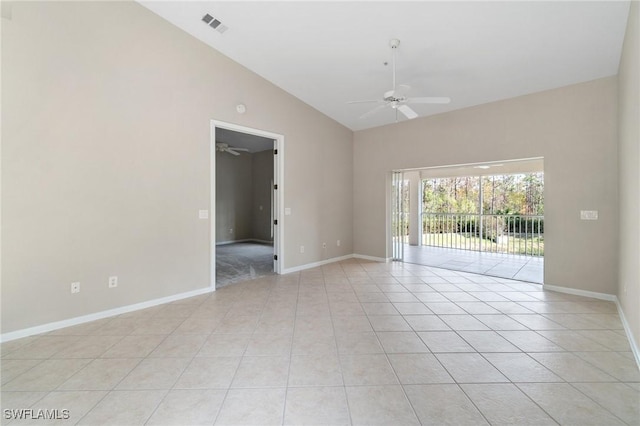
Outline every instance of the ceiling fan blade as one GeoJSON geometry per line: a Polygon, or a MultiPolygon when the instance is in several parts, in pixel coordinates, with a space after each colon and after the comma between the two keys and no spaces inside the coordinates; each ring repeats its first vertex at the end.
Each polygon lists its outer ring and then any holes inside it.
{"type": "Polygon", "coordinates": [[[409,119],[413,119],[419,116],[418,115],[413,109],[412,109],[408,106],[403,104],[398,106],[397,109],[409,119]]]}
{"type": "Polygon", "coordinates": [[[240,154],[241,153],[237,152],[234,150],[230,148],[226,149],[225,151],[235,156],[239,156],[240,154]]]}
{"type": "Polygon", "coordinates": [[[372,115],[385,108],[386,107],[386,103],[379,105],[373,109],[360,116],[359,119],[363,119],[368,117],[372,115]]]}
{"type": "Polygon", "coordinates": [[[426,104],[449,104],[452,100],[448,97],[419,97],[415,98],[408,98],[405,102],[410,103],[419,104],[417,103],[426,104]]]}
{"type": "Polygon", "coordinates": [[[347,104],[351,104],[368,103],[382,103],[385,101],[381,100],[359,100],[355,101],[348,101],[347,104]]]}
{"type": "Polygon", "coordinates": [[[241,148],[231,147],[229,148],[235,151],[241,151],[245,152],[246,150],[246,152],[250,151],[250,150],[246,148],[241,148]]]}

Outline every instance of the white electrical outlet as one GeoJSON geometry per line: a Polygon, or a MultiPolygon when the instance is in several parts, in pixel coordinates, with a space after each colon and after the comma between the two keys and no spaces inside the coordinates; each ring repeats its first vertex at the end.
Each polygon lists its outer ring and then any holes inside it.
{"type": "Polygon", "coordinates": [[[322,246],[323,249],[326,249],[327,246],[326,243],[323,243],[322,246]]]}
{"type": "Polygon", "coordinates": [[[71,292],[72,294],[79,293],[80,291],[80,282],[74,282],[72,283],[71,284],[71,292]]]}
{"type": "Polygon", "coordinates": [[[341,241],[339,240],[338,239],[336,244],[338,247],[341,246],[341,241]]]}
{"type": "Polygon", "coordinates": [[[229,233],[232,234],[233,233],[233,229],[229,229],[229,233]]]}
{"type": "Polygon", "coordinates": [[[304,253],[305,252],[305,248],[302,244],[302,246],[300,246],[300,253],[304,253]]]}
{"type": "Polygon", "coordinates": [[[108,287],[110,288],[114,288],[118,286],[118,277],[116,276],[110,276],[108,280],[108,287]]]}

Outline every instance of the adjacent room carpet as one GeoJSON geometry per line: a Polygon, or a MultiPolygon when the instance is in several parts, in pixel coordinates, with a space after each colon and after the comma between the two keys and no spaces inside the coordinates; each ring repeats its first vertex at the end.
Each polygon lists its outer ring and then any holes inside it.
{"type": "Polygon", "coordinates": [[[274,252],[273,245],[269,244],[249,242],[243,242],[216,246],[216,289],[234,283],[273,274],[273,258],[274,252]]]}

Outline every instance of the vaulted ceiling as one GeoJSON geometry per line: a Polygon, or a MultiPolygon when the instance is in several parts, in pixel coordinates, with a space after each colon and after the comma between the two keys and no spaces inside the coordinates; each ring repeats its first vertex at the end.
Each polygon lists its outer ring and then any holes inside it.
{"type": "MultiPolygon", "coordinates": [[[[419,1],[293,2],[140,1],[142,5],[335,120],[354,130],[364,129],[391,123],[396,120],[395,109],[385,108],[365,118],[359,118],[377,105],[373,104],[346,104],[352,100],[381,100],[384,92],[392,89],[391,52],[388,41],[394,37],[401,41],[397,54],[397,83],[411,86],[408,96],[448,96],[453,101],[446,105],[418,104],[411,107],[422,117],[617,74],[629,6],[629,1],[578,2],[574,1],[452,2],[419,1]],[[201,20],[207,13],[229,29],[221,33],[201,20]]],[[[398,120],[407,119],[400,113],[398,120]]]]}

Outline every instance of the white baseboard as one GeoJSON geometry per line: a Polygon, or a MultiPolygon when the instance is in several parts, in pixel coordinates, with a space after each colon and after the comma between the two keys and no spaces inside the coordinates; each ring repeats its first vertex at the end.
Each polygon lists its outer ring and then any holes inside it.
{"type": "Polygon", "coordinates": [[[616,301],[617,299],[615,295],[603,293],[589,291],[577,289],[546,284],[543,284],[543,290],[549,290],[569,294],[587,297],[603,300],[610,301],[616,301]]]}
{"type": "Polygon", "coordinates": [[[640,370],[640,348],[635,340],[634,336],[624,314],[624,312],[617,296],[614,296],[619,316],[623,325],[624,330],[628,340],[637,365],[640,370]]]}
{"type": "Polygon", "coordinates": [[[354,257],[353,253],[348,255],[346,255],[325,260],[311,263],[289,268],[284,269],[280,272],[283,274],[291,273],[309,269],[321,266],[328,264],[346,260],[353,258],[354,257]]]}
{"type": "Polygon", "coordinates": [[[373,261],[378,262],[387,263],[391,261],[391,258],[382,258],[364,255],[356,254],[350,254],[325,260],[302,265],[290,268],[287,268],[280,272],[283,274],[297,272],[321,266],[332,263],[346,260],[355,258],[360,259],[373,261]]]}
{"type": "Polygon", "coordinates": [[[391,258],[384,258],[371,256],[359,254],[353,254],[353,258],[354,258],[379,262],[387,263],[391,261],[391,258]]]}
{"type": "MultiPolygon", "coordinates": [[[[0,342],[6,342],[21,338],[48,332],[93,321],[123,314],[159,305],[208,293],[215,291],[215,287],[207,287],[201,289],[169,296],[111,309],[86,315],[40,325],[10,332],[0,334],[0,342]]],[[[350,259],[357,257],[363,259],[385,262],[385,259],[366,256],[349,254],[342,256],[285,269],[280,272],[283,274],[305,270],[332,263],[350,259]]],[[[228,242],[229,243],[244,241],[262,241],[256,240],[241,240],[228,242]]],[[[268,240],[263,243],[273,243],[268,240]]],[[[226,244],[228,243],[218,243],[215,245],[226,244]]]]}
{"type": "Polygon", "coordinates": [[[274,241],[265,240],[257,239],[251,239],[250,242],[253,242],[263,244],[269,244],[273,245],[274,243],[274,241]]]}
{"type": "Polygon", "coordinates": [[[6,342],[17,339],[56,330],[122,314],[155,306],[204,294],[215,291],[211,286],[206,288],[190,291],[134,304],[68,319],[45,324],[15,331],[6,333],[0,335],[0,342],[6,342]]]}
{"type": "Polygon", "coordinates": [[[230,240],[226,241],[216,242],[216,246],[227,245],[231,244],[247,242],[252,241],[248,239],[241,239],[239,240],[230,240]]]}
{"type": "Polygon", "coordinates": [[[273,244],[273,241],[262,240],[258,239],[241,239],[239,240],[233,240],[218,242],[217,241],[216,246],[226,245],[238,243],[251,242],[265,244],[273,244]]]}

